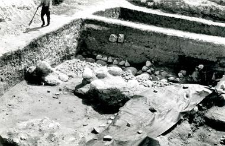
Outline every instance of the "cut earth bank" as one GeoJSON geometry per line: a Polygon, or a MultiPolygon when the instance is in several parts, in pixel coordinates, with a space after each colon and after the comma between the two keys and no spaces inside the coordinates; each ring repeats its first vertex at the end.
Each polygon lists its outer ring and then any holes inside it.
{"type": "MultiPolygon", "coordinates": [[[[129,58],[130,56],[126,54],[130,50],[120,50],[111,52],[106,46],[114,46],[114,49],[127,45],[127,34],[123,40],[123,34],[119,35],[122,38],[120,42],[117,36],[117,31],[109,31],[107,35],[95,36],[99,28],[107,30],[107,26],[126,28],[128,33],[129,28],[134,29],[137,25],[131,22],[129,23],[96,16],[92,16],[84,20],[77,20],[67,25],[56,33],[50,33],[32,42],[27,49],[27,52],[23,50],[14,52],[3,57],[1,65],[1,69],[5,70],[2,78],[7,80],[5,82],[9,87],[22,79],[23,75],[23,69],[28,68],[28,80],[34,78],[43,85],[59,85],[54,87],[50,86],[44,86],[30,85],[24,82],[15,86],[2,96],[1,126],[2,139],[3,143],[16,143],[20,145],[81,145],[86,143],[88,145],[103,145],[101,143],[123,145],[137,145],[141,143],[157,143],[156,139],[162,144],[174,145],[178,142],[182,144],[199,145],[203,143],[211,143],[208,145],[223,143],[223,132],[216,131],[203,124],[208,123],[216,122],[224,124],[220,115],[215,120],[213,116],[218,110],[223,111],[223,108],[215,108],[205,115],[206,109],[213,104],[221,103],[222,98],[218,98],[217,94],[210,94],[214,91],[222,93],[224,89],[224,82],[220,82],[216,90],[212,88],[208,89],[204,86],[198,85],[192,85],[174,84],[170,82],[184,82],[189,81],[189,73],[191,81],[197,82],[201,81],[203,65],[193,64],[193,71],[188,72],[184,70],[175,72],[173,70],[156,66],[161,60],[165,65],[164,57],[147,57],[142,60],[136,56],[129,58]],[[79,51],[83,52],[83,56],[77,56],[80,60],[75,59],[64,63],[54,69],[44,62],[39,62],[37,65],[38,60],[45,60],[52,64],[56,64],[75,56],[79,51]],[[202,136],[206,129],[212,131],[212,135],[206,135],[202,136]],[[136,69],[128,66],[135,65],[142,63],[142,67],[136,69]],[[78,31],[84,24],[84,33],[80,35],[78,31]],[[32,60],[23,58],[30,52],[32,60]],[[89,47],[92,42],[100,44],[92,48],[89,47]],[[111,68],[99,67],[110,64],[111,68]],[[83,98],[81,99],[73,94],[75,88],[75,94],[83,98]],[[178,126],[170,128],[178,122],[178,126]],[[155,63],[146,60],[153,59],[155,63]],[[76,51],[78,41],[80,45],[76,51]],[[203,103],[196,107],[203,99],[203,103]],[[69,27],[74,28],[72,32],[69,27]],[[172,130],[165,133],[168,129],[172,130]],[[140,116],[137,121],[137,115],[140,116]],[[121,51],[126,55],[122,55],[121,51]],[[81,78],[82,73],[84,79],[81,78]]],[[[170,38],[169,31],[175,36],[175,32],[169,29],[162,29],[166,32],[158,32],[170,38]]],[[[223,50],[219,53],[217,52],[213,59],[199,58],[215,62],[217,55],[223,54],[223,50]]],[[[150,31],[153,36],[155,27],[146,27],[143,31],[150,31]]],[[[189,38],[188,33],[183,32],[185,38],[189,38]]],[[[177,63],[179,59],[174,60],[169,63],[177,63]]],[[[210,41],[214,45],[211,39],[206,39],[207,44],[210,41]]],[[[199,36],[197,33],[190,36],[199,36]]],[[[155,45],[160,48],[160,43],[155,45]]],[[[139,46],[134,45],[131,49],[139,46]]],[[[142,30],[134,30],[139,32],[142,30]]]]}

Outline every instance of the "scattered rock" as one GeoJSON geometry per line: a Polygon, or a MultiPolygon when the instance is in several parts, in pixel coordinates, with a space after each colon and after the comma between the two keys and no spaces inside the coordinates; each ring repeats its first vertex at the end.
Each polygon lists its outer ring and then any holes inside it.
{"type": "Polygon", "coordinates": [[[154,71],[156,72],[153,74],[158,75],[160,74],[160,71],[154,71]]]}
{"type": "Polygon", "coordinates": [[[108,57],[106,56],[102,56],[101,60],[107,62],[108,61],[108,57]]]}
{"type": "Polygon", "coordinates": [[[112,57],[108,57],[108,61],[107,59],[108,63],[112,63],[113,61],[112,57]]]}
{"type": "Polygon", "coordinates": [[[118,37],[117,36],[116,34],[111,34],[109,38],[109,41],[114,43],[117,42],[118,37]]]}
{"type": "Polygon", "coordinates": [[[220,137],[220,143],[221,145],[225,145],[225,140],[224,135],[221,139],[220,137]]]}
{"type": "Polygon", "coordinates": [[[134,75],[138,74],[137,73],[137,69],[134,67],[128,67],[123,70],[125,71],[129,71],[134,75]]]}
{"type": "Polygon", "coordinates": [[[26,140],[28,137],[26,134],[22,133],[19,134],[20,140],[26,140]]]}
{"type": "Polygon", "coordinates": [[[145,72],[149,69],[148,68],[147,66],[143,66],[142,69],[143,72],[145,72]]]}
{"type": "Polygon", "coordinates": [[[88,123],[84,123],[83,126],[88,126],[88,123]]]}
{"type": "Polygon", "coordinates": [[[108,69],[105,67],[100,67],[102,68],[98,68],[95,72],[97,78],[102,79],[106,77],[107,77],[108,73],[108,69]]]}
{"type": "Polygon", "coordinates": [[[148,1],[146,0],[141,0],[141,3],[146,3],[148,1]]]}
{"type": "Polygon", "coordinates": [[[114,76],[122,76],[120,75],[124,72],[123,71],[120,67],[109,67],[108,70],[109,74],[110,74],[114,76]]]}
{"type": "Polygon", "coordinates": [[[63,73],[59,73],[58,76],[59,80],[64,81],[62,82],[67,82],[69,80],[69,76],[67,76],[67,75],[63,73]]]}
{"type": "Polygon", "coordinates": [[[101,125],[98,126],[100,127],[106,127],[108,125],[103,124],[101,125]]]}
{"type": "Polygon", "coordinates": [[[143,85],[145,87],[152,87],[153,86],[153,82],[149,80],[145,81],[144,81],[139,84],[143,85]]]}
{"type": "Polygon", "coordinates": [[[144,72],[141,70],[140,70],[136,73],[136,75],[140,75],[144,72]]]}
{"type": "Polygon", "coordinates": [[[136,76],[137,81],[144,81],[149,80],[150,76],[148,73],[143,73],[140,75],[136,76]]]}
{"type": "Polygon", "coordinates": [[[155,70],[152,66],[150,69],[153,73],[155,70]]]}
{"type": "Polygon", "coordinates": [[[141,130],[140,130],[136,133],[141,134],[144,132],[141,130]]]}
{"type": "Polygon", "coordinates": [[[108,120],[107,123],[107,124],[111,124],[113,121],[112,120],[108,120]]]}
{"type": "Polygon", "coordinates": [[[130,65],[130,64],[126,59],[125,66],[125,67],[129,67],[130,65]]]}
{"type": "Polygon", "coordinates": [[[195,106],[193,110],[196,112],[198,111],[198,107],[196,105],[196,108],[195,106]]]}
{"type": "Polygon", "coordinates": [[[102,130],[100,128],[96,127],[94,129],[93,127],[92,133],[94,134],[98,134],[102,132],[102,130]]]}
{"type": "Polygon", "coordinates": [[[179,71],[178,76],[179,78],[183,78],[185,76],[180,72],[179,71]]]}
{"type": "Polygon", "coordinates": [[[103,137],[103,140],[106,141],[110,141],[114,138],[111,137],[113,136],[107,135],[103,137]]]}
{"type": "Polygon", "coordinates": [[[183,89],[188,89],[189,87],[190,86],[184,85],[183,84],[183,89]]]}
{"type": "Polygon", "coordinates": [[[120,61],[119,64],[120,66],[124,66],[126,62],[127,61],[120,61]]]}
{"type": "Polygon", "coordinates": [[[85,59],[82,55],[77,55],[76,58],[82,61],[86,60],[85,59]]]}
{"type": "Polygon", "coordinates": [[[97,55],[96,58],[97,60],[101,60],[102,59],[102,55],[97,55]]]}
{"type": "Polygon", "coordinates": [[[177,78],[173,81],[179,83],[181,81],[179,80],[181,79],[177,78]]]}
{"type": "Polygon", "coordinates": [[[60,84],[62,82],[57,78],[59,77],[55,74],[49,74],[48,76],[44,77],[44,80],[46,84],[52,86],[56,86],[60,84]]]}
{"type": "Polygon", "coordinates": [[[147,2],[147,5],[150,7],[154,6],[154,2],[147,2]]]}
{"type": "Polygon", "coordinates": [[[4,139],[9,142],[11,142],[9,144],[5,143],[3,145],[15,145],[32,146],[38,144],[47,146],[60,145],[66,146],[67,145],[79,145],[78,143],[81,141],[82,137],[79,133],[75,132],[72,128],[63,127],[58,123],[48,118],[44,118],[42,119],[32,119],[28,121],[20,122],[14,125],[13,129],[8,129],[5,131],[1,133],[0,141],[0,145],[2,145],[2,138],[3,139],[4,139]],[[73,137],[77,141],[67,141],[69,140],[67,139],[73,137]]]}
{"type": "Polygon", "coordinates": [[[175,81],[175,77],[170,77],[169,76],[168,81],[173,82],[175,81]]]}
{"type": "Polygon", "coordinates": [[[150,68],[149,70],[148,68],[147,73],[151,74],[152,72],[150,68]]]}
{"type": "Polygon", "coordinates": [[[113,116],[111,116],[110,119],[113,120],[116,118],[113,116]]]}
{"type": "Polygon", "coordinates": [[[152,65],[151,61],[146,61],[146,65],[144,66],[148,67],[152,66],[152,65]]]}
{"type": "Polygon", "coordinates": [[[161,70],[160,75],[165,78],[166,76],[167,78],[168,74],[166,71],[162,71],[161,70]]]}
{"type": "Polygon", "coordinates": [[[92,80],[95,76],[93,72],[90,68],[86,67],[85,66],[82,77],[84,77],[82,78],[89,81],[92,80]]]}
{"type": "Polygon", "coordinates": [[[113,62],[114,65],[118,65],[119,64],[117,59],[116,58],[113,62]]]}
{"type": "Polygon", "coordinates": [[[96,62],[95,61],[95,59],[91,58],[86,58],[86,61],[92,63],[96,62]]]}
{"type": "Polygon", "coordinates": [[[102,60],[99,60],[95,63],[102,65],[102,66],[106,66],[108,64],[106,62],[102,60]]]}
{"type": "Polygon", "coordinates": [[[53,96],[54,99],[59,99],[59,97],[57,96],[53,96]]]}
{"type": "Polygon", "coordinates": [[[125,35],[123,34],[119,34],[118,41],[119,43],[123,43],[124,41],[125,35]]]}

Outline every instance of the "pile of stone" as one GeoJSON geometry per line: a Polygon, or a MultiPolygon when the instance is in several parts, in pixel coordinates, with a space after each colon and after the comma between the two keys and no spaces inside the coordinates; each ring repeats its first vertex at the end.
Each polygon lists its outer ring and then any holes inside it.
{"type": "Polygon", "coordinates": [[[163,86],[168,85],[168,82],[173,82],[177,83],[181,81],[186,75],[187,77],[187,73],[185,70],[181,70],[178,74],[177,76],[172,75],[169,73],[163,70],[156,70],[152,61],[148,60],[143,67],[139,70],[136,68],[131,66],[131,64],[126,60],[120,59],[122,58],[117,58],[100,54],[95,54],[95,58],[85,57],[81,55],[79,55],[76,57],[82,61],[85,61],[89,63],[94,63],[99,64],[102,66],[113,66],[122,68],[124,72],[122,73],[122,77],[127,81],[135,79],[137,79],[138,82],[146,87],[159,86],[163,86]],[[153,82],[156,81],[158,82],[153,82]]]}
{"type": "Polygon", "coordinates": [[[84,69],[83,76],[83,81],[86,85],[83,86],[83,87],[76,90],[75,93],[84,95],[84,97],[95,98],[93,99],[97,100],[104,105],[115,107],[119,107],[123,106],[123,104],[135,95],[142,91],[146,91],[146,88],[140,85],[136,79],[134,79],[126,81],[122,76],[124,72],[121,68],[117,66],[113,66],[109,67],[104,66],[99,68],[95,70],[93,70],[87,67],[84,69]]]}

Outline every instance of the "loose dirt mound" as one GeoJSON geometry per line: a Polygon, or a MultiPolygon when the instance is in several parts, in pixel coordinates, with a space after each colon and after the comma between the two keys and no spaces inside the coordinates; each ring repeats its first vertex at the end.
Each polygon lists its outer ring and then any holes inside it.
{"type": "MultiPolygon", "coordinates": [[[[0,5],[0,20],[1,18],[0,25],[0,34],[3,35],[9,34],[13,35],[17,35],[27,27],[30,21],[33,16],[39,2],[38,0],[1,0],[0,5]]],[[[39,17],[35,17],[34,22],[35,23],[40,22],[39,17]]]]}

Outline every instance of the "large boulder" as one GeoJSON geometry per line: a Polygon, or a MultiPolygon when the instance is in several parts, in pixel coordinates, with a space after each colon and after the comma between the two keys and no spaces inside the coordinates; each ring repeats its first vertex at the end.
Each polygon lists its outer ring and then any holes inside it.
{"type": "Polygon", "coordinates": [[[82,75],[83,79],[89,82],[90,82],[95,78],[95,74],[94,73],[90,68],[86,67],[85,67],[82,75]]]}
{"type": "Polygon", "coordinates": [[[114,77],[113,75],[112,77],[104,79],[105,80],[96,80],[92,81],[90,85],[90,89],[87,96],[91,96],[91,97],[96,99],[103,103],[104,105],[116,107],[120,107],[122,106],[133,96],[137,94],[141,91],[147,90],[145,88],[138,86],[140,85],[136,82],[131,84],[131,82],[125,82],[123,78],[118,76],[114,77]]]}
{"type": "Polygon", "coordinates": [[[219,130],[223,130],[224,132],[225,126],[225,107],[215,107],[217,106],[213,107],[207,111],[207,113],[205,115],[206,120],[207,124],[219,130]]]}
{"type": "Polygon", "coordinates": [[[123,70],[125,71],[129,71],[134,75],[138,74],[137,73],[137,69],[134,67],[128,67],[123,70]]]}
{"type": "Polygon", "coordinates": [[[53,72],[54,72],[54,70],[47,62],[43,61],[39,61],[36,66],[32,66],[27,68],[25,71],[25,79],[28,83],[35,84],[42,84],[44,81],[46,76],[47,76],[53,72]]]}
{"type": "Polygon", "coordinates": [[[150,75],[147,73],[143,73],[140,75],[136,76],[136,79],[140,82],[146,81],[150,79],[150,75]]]}
{"type": "Polygon", "coordinates": [[[50,65],[50,64],[45,61],[39,61],[36,66],[36,71],[38,75],[39,76],[44,77],[51,73],[52,71],[53,73],[53,69],[50,65]]]}
{"type": "Polygon", "coordinates": [[[109,76],[106,78],[96,79],[91,82],[89,87],[86,85],[79,88],[74,91],[79,94],[81,94],[81,92],[84,96],[95,100],[100,102],[98,103],[102,103],[102,105],[109,106],[117,108],[122,106],[131,98],[135,95],[140,93],[141,92],[146,90],[147,89],[142,86],[140,86],[136,80],[132,80],[128,82],[127,82],[120,76],[109,76]]]}
{"type": "Polygon", "coordinates": [[[44,76],[43,82],[44,80],[45,84],[52,86],[56,86],[60,84],[61,82],[59,79],[58,75],[54,73],[52,73],[50,74],[45,77],[44,76]]]}
{"type": "Polygon", "coordinates": [[[95,74],[97,78],[102,79],[108,76],[109,74],[108,75],[108,71],[107,67],[101,67],[95,70],[95,74]]]}
{"type": "Polygon", "coordinates": [[[110,74],[114,76],[122,76],[120,75],[124,72],[123,71],[120,67],[112,66],[113,67],[108,67],[108,70],[109,74],[110,74]]]}

